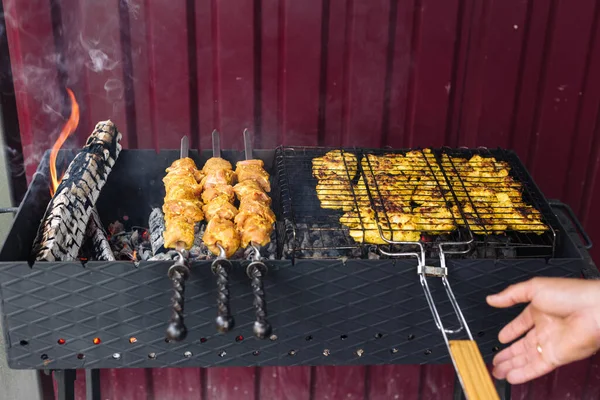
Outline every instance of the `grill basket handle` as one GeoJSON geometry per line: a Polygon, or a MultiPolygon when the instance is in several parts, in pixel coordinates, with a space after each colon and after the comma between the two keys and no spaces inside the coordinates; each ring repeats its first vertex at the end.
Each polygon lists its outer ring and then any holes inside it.
{"type": "Polygon", "coordinates": [[[585,249],[589,250],[592,248],[593,244],[589,236],[586,232],[579,220],[570,206],[566,204],[559,200],[551,199],[553,200],[548,200],[549,205],[553,208],[561,209],[565,211],[583,239],[583,244],[585,249]]]}

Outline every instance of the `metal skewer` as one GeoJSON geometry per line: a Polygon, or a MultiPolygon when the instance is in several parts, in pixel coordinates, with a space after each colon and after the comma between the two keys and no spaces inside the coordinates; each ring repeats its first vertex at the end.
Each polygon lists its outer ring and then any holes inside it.
{"type": "Polygon", "coordinates": [[[256,318],[255,322],[253,326],[253,331],[256,337],[260,339],[264,339],[270,336],[272,329],[271,325],[267,320],[267,315],[266,300],[263,283],[263,277],[267,275],[268,270],[267,266],[261,260],[259,247],[254,243],[251,244],[254,250],[254,255],[253,260],[247,267],[246,272],[251,281],[251,285],[254,297],[253,302],[256,318]]]}
{"type": "MultiPolygon", "coordinates": [[[[217,279],[217,315],[216,319],[217,331],[225,333],[232,329],[234,325],[234,319],[231,314],[230,307],[229,276],[232,266],[228,259],[227,261],[225,249],[217,242],[220,252],[216,260],[212,264],[211,268],[217,279]]],[[[215,129],[212,133],[213,157],[221,157],[220,140],[219,132],[215,129]]]]}
{"type": "Polygon", "coordinates": [[[178,341],[184,340],[187,335],[187,329],[184,323],[184,305],[185,283],[189,276],[190,272],[189,268],[187,265],[187,251],[178,251],[179,255],[178,260],[168,269],[168,275],[172,282],[173,291],[173,295],[171,299],[172,307],[172,312],[168,327],[166,331],[167,340],[178,341]]]}
{"type": "MultiPolygon", "coordinates": [[[[179,256],[176,262],[168,269],[168,275],[172,282],[173,294],[171,299],[172,311],[170,321],[166,333],[167,339],[171,341],[179,341],[184,340],[187,335],[187,329],[184,323],[184,306],[185,282],[188,278],[190,274],[190,270],[187,264],[189,254],[183,247],[178,244],[177,249],[179,256]]],[[[189,144],[188,137],[184,136],[181,140],[180,154],[180,158],[186,158],[189,154],[189,144]]]]}
{"type": "Polygon", "coordinates": [[[230,261],[226,257],[225,249],[218,243],[217,244],[220,250],[220,253],[218,257],[212,264],[212,272],[217,276],[217,312],[216,323],[218,331],[224,333],[232,329],[234,325],[234,320],[231,314],[230,309],[229,275],[232,268],[230,261]]]}
{"type": "MultiPolygon", "coordinates": [[[[261,261],[259,245],[251,242],[251,246],[254,250],[253,260],[247,267],[246,272],[251,281],[251,285],[254,297],[253,302],[256,318],[253,328],[254,335],[260,339],[264,339],[270,336],[272,328],[270,324],[267,320],[266,298],[264,289],[263,280],[268,271],[266,264],[261,261]]],[[[253,149],[251,135],[247,128],[243,131],[245,154],[245,160],[253,159],[253,149]]]]}

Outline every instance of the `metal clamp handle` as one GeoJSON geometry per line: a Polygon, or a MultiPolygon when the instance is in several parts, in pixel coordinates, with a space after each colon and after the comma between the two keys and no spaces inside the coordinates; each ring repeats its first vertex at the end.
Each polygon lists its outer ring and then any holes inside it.
{"type": "Polygon", "coordinates": [[[185,281],[188,279],[190,271],[188,267],[185,263],[185,258],[181,252],[179,258],[169,269],[168,275],[172,282],[173,291],[173,295],[171,299],[172,307],[172,312],[169,324],[166,333],[167,339],[171,341],[179,341],[184,340],[187,335],[187,329],[184,323],[184,307],[185,281]]]}
{"type": "Polygon", "coordinates": [[[256,319],[253,327],[253,331],[256,337],[260,339],[264,339],[270,336],[272,329],[271,325],[267,320],[267,313],[266,300],[263,282],[264,275],[265,277],[269,268],[261,261],[254,261],[250,264],[249,264],[246,271],[248,276],[251,280],[251,285],[254,298],[253,303],[255,311],[256,319]]]}
{"type": "Polygon", "coordinates": [[[234,325],[234,320],[231,315],[230,308],[229,276],[228,275],[232,268],[231,264],[227,259],[218,258],[213,262],[211,267],[213,272],[217,278],[217,315],[216,319],[217,331],[225,333],[232,329],[234,325]]]}
{"type": "Polygon", "coordinates": [[[548,201],[549,205],[554,208],[562,209],[566,212],[578,231],[582,238],[583,238],[583,242],[584,248],[588,250],[592,248],[593,244],[591,239],[583,227],[579,220],[570,206],[558,200],[553,199],[548,201]]]}
{"type": "Polygon", "coordinates": [[[7,208],[0,208],[0,214],[9,213],[17,213],[18,209],[17,207],[9,207],[7,208]]]}

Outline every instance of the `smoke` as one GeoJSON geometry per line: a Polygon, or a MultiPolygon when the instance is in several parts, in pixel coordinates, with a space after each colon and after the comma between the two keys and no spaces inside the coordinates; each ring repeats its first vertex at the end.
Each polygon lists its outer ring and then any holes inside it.
{"type": "Polygon", "coordinates": [[[79,34],[79,41],[83,50],[87,51],[89,59],[85,60],[85,67],[86,67],[93,72],[101,72],[106,70],[111,71],[120,63],[116,59],[109,57],[103,50],[100,44],[100,40],[94,39],[84,39],[82,33],[79,34]]]}
{"type": "MultiPolygon", "coordinates": [[[[115,113],[124,100],[125,85],[122,80],[122,73],[117,69],[121,64],[120,26],[118,9],[113,7],[114,13],[104,13],[100,19],[95,13],[98,7],[105,7],[103,2],[97,0],[72,3],[75,7],[68,8],[60,0],[56,0],[56,9],[51,9],[48,1],[3,0],[5,26],[0,23],[0,35],[6,34],[6,27],[10,28],[13,42],[17,34],[22,45],[18,54],[11,54],[12,70],[0,71],[5,76],[12,76],[19,107],[26,105],[29,109],[20,111],[21,115],[29,116],[32,142],[23,144],[25,168],[37,165],[45,152],[56,139],[70,113],[70,106],[66,91],[67,86],[74,91],[82,111],[82,116],[86,115],[77,134],[82,135],[92,130],[94,121],[112,118],[107,112],[115,113]],[[104,101],[107,105],[93,110],[86,102],[93,96],[94,104],[104,101]],[[51,24],[57,20],[61,23],[53,28],[51,24]],[[96,84],[92,89],[89,82],[93,80],[96,84]]],[[[121,7],[128,7],[130,18],[137,19],[140,11],[139,1],[122,0],[121,7]]],[[[67,142],[65,148],[74,146],[67,142]]],[[[17,168],[20,174],[23,168],[17,168]]]]}

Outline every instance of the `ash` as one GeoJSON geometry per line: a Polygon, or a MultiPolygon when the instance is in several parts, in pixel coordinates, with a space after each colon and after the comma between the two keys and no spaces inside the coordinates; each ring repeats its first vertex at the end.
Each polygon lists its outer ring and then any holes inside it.
{"type": "MultiPolygon", "coordinates": [[[[323,228],[322,224],[314,224],[298,223],[295,228],[295,239],[287,240],[284,246],[284,254],[286,258],[290,258],[295,255],[301,258],[323,258],[334,259],[363,258],[364,253],[364,249],[349,236],[348,228],[334,229],[323,228]],[[294,246],[287,245],[294,242],[294,246]]],[[[379,258],[375,248],[368,252],[368,258],[379,258]]]]}
{"type": "MultiPolygon", "coordinates": [[[[161,209],[156,208],[152,211],[149,221],[150,228],[135,226],[127,232],[122,222],[116,221],[109,225],[109,241],[116,260],[146,261],[175,260],[178,256],[177,250],[165,249],[162,245],[162,232],[164,225],[164,220],[161,209]],[[157,229],[161,230],[157,235],[157,229]]],[[[210,260],[217,259],[216,255],[212,254],[202,240],[206,226],[203,222],[195,225],[195,241],[189,252],[189,261],[210,260]]],[[[275,230],[271,236],[271,240],[269,244],[260,248],[261,259],[276,259],[276,235],[275,230]]],[[[240,249],[229,259],[234,260],[253,260],[255,250],[251,247],[240,249]]]]}

